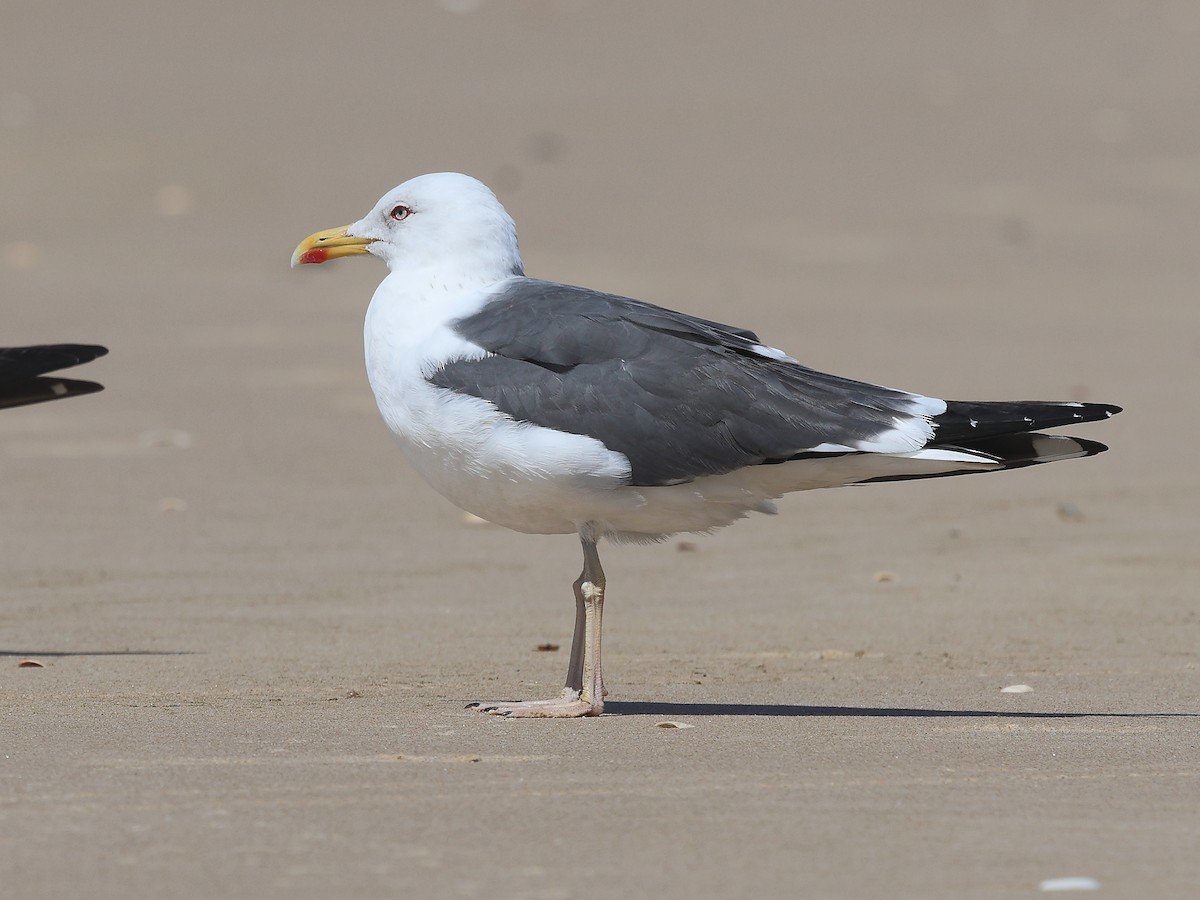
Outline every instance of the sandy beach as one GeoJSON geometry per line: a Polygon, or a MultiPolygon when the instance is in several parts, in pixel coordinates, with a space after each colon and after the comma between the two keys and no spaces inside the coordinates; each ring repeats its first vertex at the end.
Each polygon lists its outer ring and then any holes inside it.
{"type": "Polygon", "coordinates": [[[0,893],[6,898],[442,898],[1023,897],[1071,887],[1109,897],[1194,897],[1200,877],[1200,489],[1195,388],[1200,369],[1200,14],[1192,3],[609,3],[557,0],[174,5],[10,2],[0,40],[0,345],[95,341],[111,351],[76,374],[106,384],[102,394],[0,412],[0,893]],[[1073,432],[1112,446],[1097,458],[998,475],[809,492],[712,536],[682,535],[656,546],[606,547],[605,715],[578,721],[503,721],[463,708],[471,700],[547,696],[560,688],[569,650],[579,543],[469,522],[408,469],[379,418],[362,366],[362,316],[385,267],[371,259],[289,270],[290,252],[305,234],[359,219],[385,190],[423,171],[465,171],[491,184],[518,224],[528,274],[620,293],[751,329],[816,369],[952,399],[1084,399],[1123,405],[1123,415],[1073,432]]]}

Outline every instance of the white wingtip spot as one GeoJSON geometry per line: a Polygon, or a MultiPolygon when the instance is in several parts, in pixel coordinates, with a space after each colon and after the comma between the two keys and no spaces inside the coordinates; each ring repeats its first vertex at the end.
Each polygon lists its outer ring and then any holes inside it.
{"type": "Polygon", "coordinates": [[[760,344],[752,345],[752,351],[760,355],[772,359],[786,362],[797,363],[798,361],[783,351],[776,348],[760,344]]]}

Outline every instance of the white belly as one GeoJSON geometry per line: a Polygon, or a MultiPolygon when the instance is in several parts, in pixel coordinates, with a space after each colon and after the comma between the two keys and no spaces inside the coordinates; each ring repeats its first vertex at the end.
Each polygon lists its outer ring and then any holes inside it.
{"type": "Polygon", "coordinates": [[[571,533],[604,510],[629,475],[628,461],[591,438],[564,434],[511,420],[485,401],[457,395],[427,384],[409,392],[408,403],[380,402],[381,412],[409,462],[435,490],[463,509],[514,530],[536,533],[571,533]]]}

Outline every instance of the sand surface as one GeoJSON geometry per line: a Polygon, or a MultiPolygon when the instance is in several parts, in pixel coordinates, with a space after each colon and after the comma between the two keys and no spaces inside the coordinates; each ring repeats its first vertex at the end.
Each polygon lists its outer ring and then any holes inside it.
{"type": "Polygon", "coordinates": [[[0,290],[4,344],[96,340],[112,353],[79,373],[105,382],[104,394],[0,413],[0,893],[9,900],[40,898],[432,898],[1023,897],[1053,878],[1088,877],[1109,897],[1193,897],[1200,891],[1200,652],[1196,382],[1200,369],[1200,19],[1194,3],[754,3],[679,2],[131,3],[7,3],[0,38],[0,290]],[[620,292],[754,329],[815,367],[944,397],[1094,399],[1125,405],[1122,417],[1077,430],[1114,448],[1099,458],[1009,474],[808,494],[714,536],[605,550],[607,714],[575,722],[501,721],[462,709],[469,700],[548,695],[562,684],[579,561],[577,542],[470,524],[407,469],[378,418],[361,366],[361,318],[383,266],[368,259],[291,272],[287,257],[302,236],[359,218],[386,189],[418,173],[466,170],[492,184],[517,220],[529,273],[620,292]]]}

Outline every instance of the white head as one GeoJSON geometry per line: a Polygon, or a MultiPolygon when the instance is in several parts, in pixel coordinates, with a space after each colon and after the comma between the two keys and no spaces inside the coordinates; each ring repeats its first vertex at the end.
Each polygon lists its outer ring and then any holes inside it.
{"type": "Polygon", "coordinates": [[[393,272],[418,271],[437,273],[437,277],[449,280],[489,283],[523,273],[514,223],[491,190],[474,178],[456,173],[438,173],[415,177],[385,194],[365,217],[346,227],[319,232],[305,239],[296,249],[291,264],[321,263],[342,256],[369,253],[383,259],[393,272]]]}

